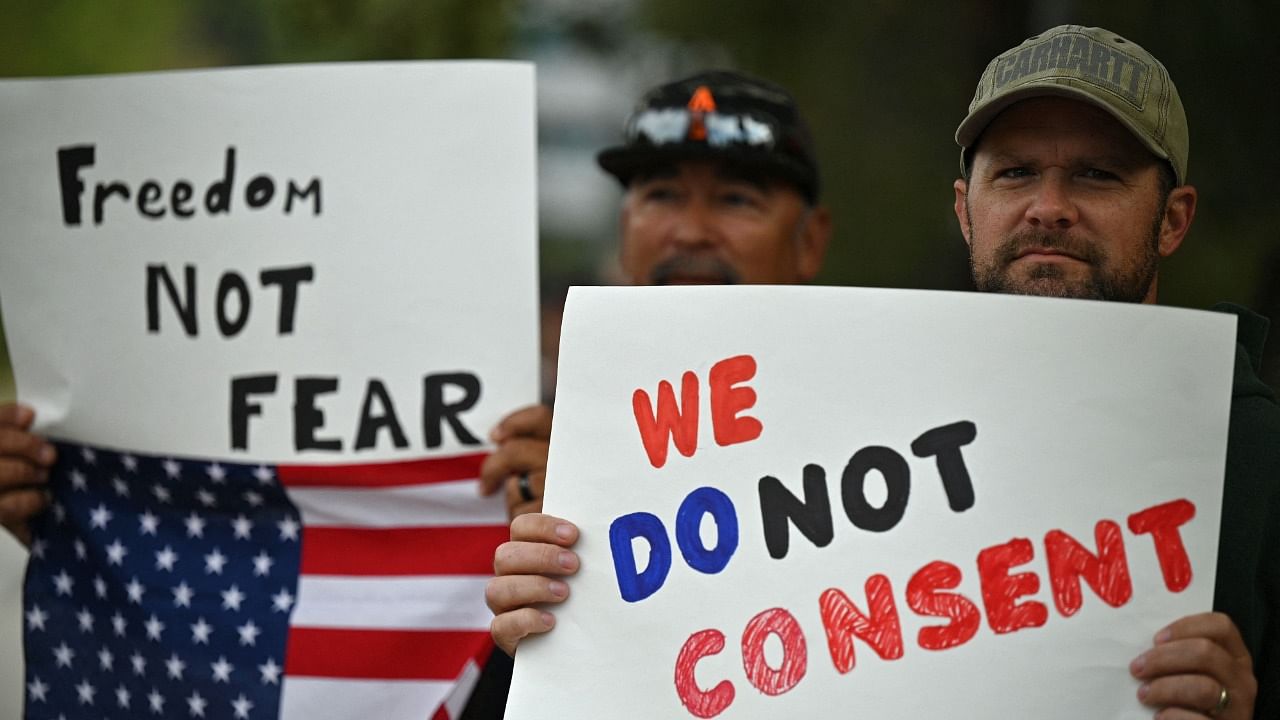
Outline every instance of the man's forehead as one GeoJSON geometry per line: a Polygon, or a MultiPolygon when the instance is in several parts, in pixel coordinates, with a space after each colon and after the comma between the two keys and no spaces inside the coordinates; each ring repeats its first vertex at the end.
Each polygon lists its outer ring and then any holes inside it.
{"type": "Polygon", "coordinates": [[[977,143],[977,153],[1006,155],[1050,146],[1061,149],[1063,143],[1070,142],[1074,150],[1088,150],[1091,154],[1131,163],[1159,162],[1158,158],[1145,147],[1133,133],[1111,114],[1087,102],[1069,98],[1048,96],[1022,100],[1005,109],[990,122],[977,143]]]}

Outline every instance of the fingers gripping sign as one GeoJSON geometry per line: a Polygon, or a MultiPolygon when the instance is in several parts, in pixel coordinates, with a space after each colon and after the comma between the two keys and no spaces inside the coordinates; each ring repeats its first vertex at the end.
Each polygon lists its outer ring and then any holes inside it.
{"type": "Polygon", "coordinates": [[[1252,718],[1257,689],[1251,657],[1236,626],[1227,615],[1214,612],[1183,617],[1156,634],[1153,648],[1134,659],[1130,666],[1131,673],[1142,682],[1137,697],[1147,706],[1163,709],[1160,717],[1191,718],[1219,718],[1227,720],[1248,720],[1252,718]]]}
{"type": "Polygon", "coordinates": [[[491,432],[490,439],[497,447],[481,467],[481,491],[485,496],[503,491],[510,517],[528,513],[541,513],[552,419],[551,409],[543,404],[524,408],[507,416],[491,432]]]}
{"type": "Polygon", "coordinates": [[[514,654],[517,646],[524,637],[549,631],[555,624],[554,616],[539,605],[560,603],[568,597],[569,589],[563,578],[575,574],[579,568],[579,557],[570,549],[578,540],[578,529],[571,523],[542,513],[528,513],[516,517],[511,523],[511,541],[500,546],[495,553],[494,566],[495,576],[487,585],[485,595],[487,604],[495,616],[491,624],[491,633],[496,644],[509,654],[514,654]]]}
{"type": "Polygon", "coordinates": [[[0,404],[0,524],[26,545],[30,542],[29,520],[48,504],[46,486],[50,469],[56,458],[55,447],[29,431],[35,418],[32,408],[14,403],[0,404]]]}

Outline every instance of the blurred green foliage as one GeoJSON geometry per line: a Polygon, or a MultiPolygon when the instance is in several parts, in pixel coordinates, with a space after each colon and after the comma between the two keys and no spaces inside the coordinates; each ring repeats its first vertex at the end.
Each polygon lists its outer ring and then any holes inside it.
{"type": "Polygon", "coordinates": [[[958,173],[958,152],[952,138],[986,62],[1032,33],[1063,21],[1106,27],[1137,42],[1161,59],[1174,78],[1187,109],[1191,131],[1190,181],[1201,191],[1200,211],[1188,242],[1162,267],[1161,302],[1200,308],[1224,299],[1255,306],[1280,278],[1280,206],[1272,195],[1280,169],[1280,144],[1273,139],[1280,98],[1274,87],[1280,52],[1271,32],[1280,20],[1280,3],[1246,2],[1225,5],[1187,1],[1000,2],[969,0],[926,4],[892,0],[791,4],[762,0],[650,0],[647,21],[660,32],[691,39],[716,38],[742,66],[791,88],[811,119],[827,182],[827,197],[837,221],[837,241],[823,279],[836,284],[968,288],[965,250],[953,217],[951,184],[958,173]]]}

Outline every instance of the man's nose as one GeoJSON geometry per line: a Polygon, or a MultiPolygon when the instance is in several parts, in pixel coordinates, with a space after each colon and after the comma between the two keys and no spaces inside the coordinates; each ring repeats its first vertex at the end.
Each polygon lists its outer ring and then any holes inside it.
{"type": "Polygon", "coordinates": [[[688,246],[707,245],[714,243],[716,233],[715,224],[714,209],[704,199],[692,198],[677,210],[677,216],[672,224],[671,239],[674,243],[688,246]]]}
{"type": "Polygon", "coordinates": [[[1079,212],[1069,185],[1069,179],[1056,172],[1050,172],[1043,175],[1035,185],[1034,194],[1025,214],[1025,219],[1029,224],[1047,229],[1064,229],[1073,226],[1079,220],[1079,212]]]}

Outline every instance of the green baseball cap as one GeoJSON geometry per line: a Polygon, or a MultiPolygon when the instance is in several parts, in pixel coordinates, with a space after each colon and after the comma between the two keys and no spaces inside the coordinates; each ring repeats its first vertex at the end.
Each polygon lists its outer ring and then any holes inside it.
{"type": "Polygon", "coordinates": [[[967,115],[956,130],[955,139],[962,148],[962,173],[967,172],[967,153],[991,121],[1002,111],[1020,100],[1044,96],[1060,96],[1089,103],[1111,114],[1155,155],[1171,164],[1178,185],[1185,183],[1189,150],[1188,127],[1183,104],[1165,67],[1142,47],[1106,29],[1064,24],[1035,35],[989,62],[981,77],[967,115]]]}

